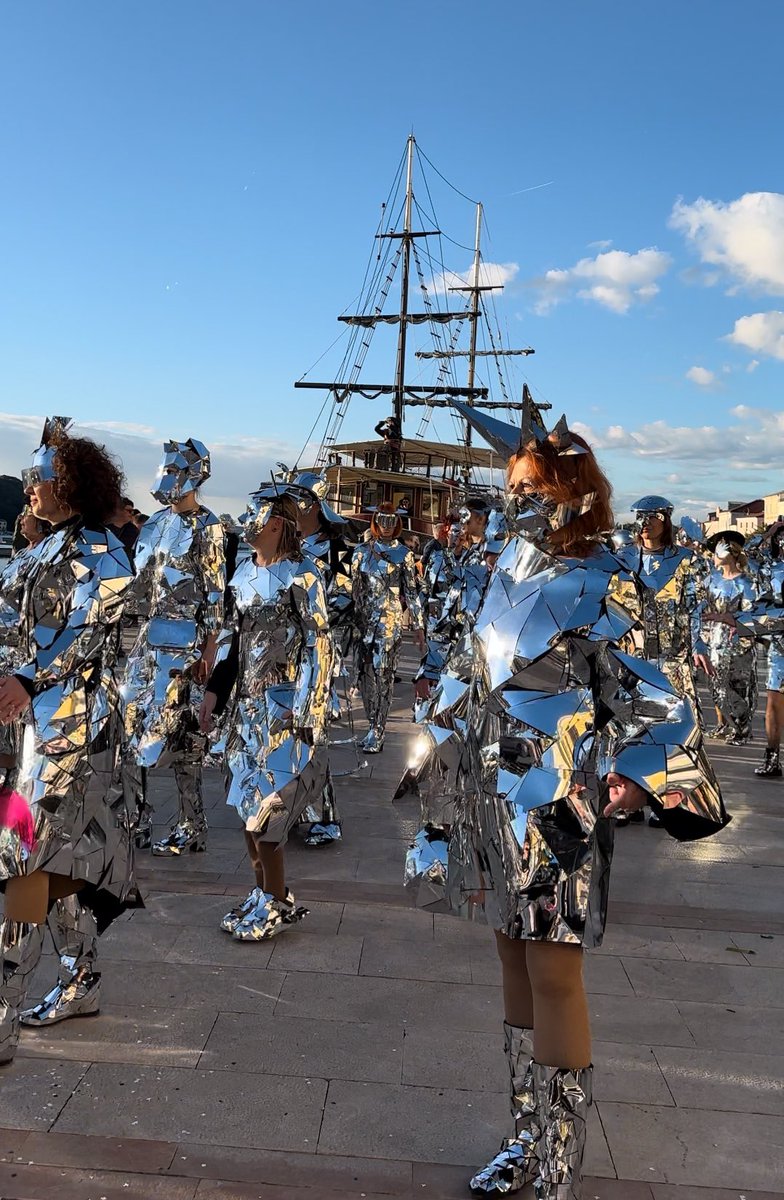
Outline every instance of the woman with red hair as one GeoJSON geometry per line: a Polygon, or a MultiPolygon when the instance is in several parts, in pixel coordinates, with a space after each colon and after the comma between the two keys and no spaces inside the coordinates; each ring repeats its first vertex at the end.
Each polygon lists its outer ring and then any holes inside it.
{"type": "Polygon", "coordinates": [[[408,608],[420,650],[424,651],[423,613],[417,586],[417,576],[413,553],[398,540],[402,530],[402,522],[389,503],[382,503],[373,515],[370,526],[370,539],[356,547],[352,560],[351,572],[353,581],[354,617],[357,632],[355,668],[369,727],[361,748],[367,753],[378,753],[382,750],[387,717],[394,686],[396,664],[402,637],[404,611],[408,608]]]}
{"type": "Polygon", "coordinates": [[[611,487],[585,440],[568,430],[564,417],[549,435],[541,431],[512,456],[508,470],[508,518],[514,534],[499,557],[472,630],[472,675],[464,682],[447,670],[434,697],[433,742],[443,741],[448,728],[462,745],[461,787],[446,820],[430,813],[409,854],[407,876],[427,903],[445,897],[455,914],[492,924],[502,967],[506,1041],[514,1130],[493,1159],[470,1180],[472,1193],[482,1196],[508,1195],[534,1180],[537,1200],[578,1200],[591,1084],[591,1039],[582,971],[583,950],[601,943],[606,915],[614,813],[653,804],[669,832],[679,838],[702,837],[721,828],[727,819],[691,706],[655,668],[620,649],[637,620],[614,600],[614,586],[623,566],[601,541],[612,525],[611,487]]]}

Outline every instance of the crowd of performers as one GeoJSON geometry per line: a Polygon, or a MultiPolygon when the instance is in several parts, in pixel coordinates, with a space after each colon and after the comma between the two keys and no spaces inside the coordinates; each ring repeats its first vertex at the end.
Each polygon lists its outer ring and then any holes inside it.
{"type": "Polygon", "coordinates": [[[210,472],[210,451],[196,439],[167,443],[151,493],[162,507],[139,524],[123,499],[121,470],[102,446],[70,433],[67,419],[51,417],[23,481],[30,508],[21,525],[25,543],[0,576],[0,879],[5,895],[0,941],[0,1063],[12,1060],[21,1030],[99,1011],[98,937],[125,908],[143,903],[134,880],[135,852],[172,857],[205,851],[209,837],[201,784],[204,760],[222,761],[227,800],[242,820],[253,878],[247,897],[221,919],[221,929],[238,941],[267,941],[308,915],[286,883],[285,845],[295,828],[311,847],[327,846],[344,836],[329,760],[330,727],[341,711],[335,683],[345,677],[361,698],[368,723],[362,753],[381,753],[406,624],[422,652],[414,683],[417,750],[397,791],[420,794],[423,821],[405,862],[405,880],[419,902],[492,925],[502,966],[505,1041],[510,1073],[512,1126],[497,1155],[469,1181],[473,1194],[501,1197],[534,1182],[538,1200],[578,1198],[593,1066],[581,953],[602,942],[615,828],[643,817],[681,841],[714,834],[729,821],[704,745],[697,673],[710,685],[717,722],[708,735],[741,746],[751,735],[759,644],[768,645],[767,750],[757,775],[780,777],[778,746],[784,714],[784,524],[750,546],[733,530],[704,541],[694,522],[674,527],[672,503],[657,494],[637,501],[631,530],[614,529],[610,486],[587,443],[562,420],[549,432],[529,419],[521,431],[471,411],[471,418],[509,463],[506,495],[471,497],[415,559],[393,506],[380,505],[364,540],[352,548],[346,523],[330,508],[322,475],[291,472],[252,493],[241,526],[244,545],[201,500],[210,472]],[[152,842],[150,773],[173,769],[178,803],[176,822],[163,839],[152,842]],[[26,992],[49,926],[59,958],[58,977],[42,1002],[30,1008],[26,992]]]}

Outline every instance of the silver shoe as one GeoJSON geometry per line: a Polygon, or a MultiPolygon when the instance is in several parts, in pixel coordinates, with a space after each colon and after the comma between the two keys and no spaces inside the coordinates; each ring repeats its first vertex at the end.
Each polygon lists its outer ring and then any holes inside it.
{"type": "Polygon", "coordinates": [[[320,822],[312,824],[304,838],[304,844],[308,846],[318,846],[327,845],[342,840],[342,831],[340,825],[334,822],[327,824],[320,822]]]}
{"type": "Polygon", "coordinates": [[[373,754],[380,753],[383,749],[383,745],[384,741],[383,734],[379,735],[375,730],[370,729],[361,743],[360,748],[364,753],[373,754]]]}
{"type": "Polygon", "coordinates": [[[167,837],[153,844],[151,853],[155,856],[175,857],[187,852],[204,852],[206,848],[207,825],[197,826],[188,821],[184,821],[174,826],[167,837]]]}
{"type": "Polygon", "coordinates": [[[221,919],[220,928],[228,933],[233,934],[241,920],[253,909],[258,905],[260,899],[264,894],[262,889],[258,886],[253,888],[246,898],[221,919]]]}
{"type": "Polygon", "coordinates": [[[11,1062],[18,1046],[20,1030],[20,1014],[23,1007],[30,978],[40,959],[46,925],[20,922],[5,918],[0,925],[0,1065],[11,1062]]]}
{"type": "Polygon", "coordinates": [[[288,892],[285,900],[278,899],[260,890],[260,896],[258,902],[239,922],[233,932],[233,938],[243,941],[260,941],[267,940],[280,934],[289,926],[302,920],[310,911],[306,908],[296,906],[292,893],[288,892]]]}
{"type": "Polygon", "coordinates": [[[21,1022],[25,1027],[38,1028],[56,1023],[73,1017],[99,1015],[101,973],[84,972],[77,975],[68,983],[58,982],[40,1003],[22,1013],[21,1022]]]}
{"type": "Polygon", "coordinates": [[[533,1050],[530,1031],[511,1026],[504,1022],[505,1044],[511,1079],[511,1105],[515,1131],[513,1137],[505,1140],[496,1156],[470,1180],[469,1185],[472,1195],[496,1197],[509,1195],[520,1190],[538,1174],[537,1143],[541,1133],[533,1082],[533,1050]]]}
{"type": "Polygon", "coordinates": [[[151,848],[152,842],[152,822],[150,814],[145,814],[139,821],[133,832],[134,845],[136,849],[142,850],[151,848]]]}
{"type": "Polygon", "coordinates": [[[538,1175],[535,1184],[535,1200],[582,1200],[582,1166],[585,1144],[588,1110],[592,1100],[592,1067],[570,1070],[544,1066],[533,1062],[533,1076],[541,1134],[537,1145],[538,1175]]]}
{"type": "Polygon", "coordinates": [[[55,1023],[72,1017],[98,1014],[100,1003],[100,972],[95,970],[98,954],[98,931],[96,919],[91,909],[82,904],[78,894],[55,901],[50,911],[47,921],[59,959],[58,981],[39,1004],[21,1013],[21,1024],[33,1028],[55,1023]]]}

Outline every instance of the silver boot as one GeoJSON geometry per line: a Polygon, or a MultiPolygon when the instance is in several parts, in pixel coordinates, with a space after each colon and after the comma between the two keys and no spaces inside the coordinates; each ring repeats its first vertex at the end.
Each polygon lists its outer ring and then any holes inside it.
{"type": "Polygon", "coordinates": [[[592,1099],[592,1067],[573,1070],[560,1069],[533,1063],[533,1072],[538,1114],[542,1132],[537,1147],[539,1173],[535,1185],[536,1200],[580,1200],[582,1193],[582,1166],[585,1144],[588,1112],[592,1099]]]}
{"type": "MultiPolygon", "coordinates": [[[[326,845],[342,840],[342,832],[340,818],[332,779],[328,772],[322,795],[322,810],[320,819],[313,820],[304,838],[304,844],[310,846],[319,846],[326,845]]],[[[311,806],[309,810],[315,816],[311,806]]]]}
{"type": "Polygon", "coordinates": [[[40,960],[46,925],[14,921],[6,917],[0,925],[0,1064],[9,1063],[13,1058],[19,1041],[20,1025],[20,1013],[24,1003],[31,975],[40,960]]]}
{"type": "Polygon", "coordinates": [[[220,928],[227,933],[233,934],[240,922],[249,914],[251,910],[256,908],[264,894],[262,888],[256,886],[241,903],[231,910],[221,919],[220,928]]]}
{"type": "Polygon", "coordinates": [[[384,735],[371,727],[360,745],[360,749],[365,753],[370,754],[375,754],[380,753],[383,749],[384,739],[384,735]]]}
{"type": "Polygon", "coordinates": [[[511,1107],[514,1124],[514,1134],[512,1138],[504,1140],[498,1154],[470,1180],[469,1186],[472,1194],[480,1196],[505,1196],[521,1189],[536,1176],[538,1170],[537,1145],[540,1129],[533,1085],[533,1052],[531,1031],[511,1026],[504,1022],[505,1044],[511,1078],[511,1107]]]}
{"type": "Polygon", "coordinates": [[[297,906],[292,893],[288,890],[285,901],[276,898],[259,890],[259,899],[239,922],[233,931],[233,937],[238,940],[247,941],[258,941],[267,940],[280,934],[289,926],[302,920],[310,911],[306,908],[297,906]]]}
{"type": "Polygon", "coordinates": [[[49,915],[48,924],[60,962],[58,981],[41,1002],[21,1014],[21,1023],[27,1027],[36,1028],[57,1023],[68,1018],[98,1014],[100,1005],[100,973],[96,971],[98,931],[95,918],[91,910],[82,905],[78,895],[56,901],[49,915]]]}
{"type": "Polygon", "coordinates": [[[179,809],[178,821],[167,837],[152,845],[152,854],[156,856],[175,857],[185,852],[205,852],[208,827],[204,811],[202,792],[202,771],[201,754],[197,757],[188,757],[174,763],[174,773],[178,791],[179,809]]]}
{"type": "Polygon", "coordinates": [[[182,821],[175,825],[164,839],[154,843],[152,847],[152,854],[156,856],[175,857],[187,852],[204,852],[206,848],[206,841],[207,829],[206,822],[202,825],[196,825],[189,821],[182,821]]]}

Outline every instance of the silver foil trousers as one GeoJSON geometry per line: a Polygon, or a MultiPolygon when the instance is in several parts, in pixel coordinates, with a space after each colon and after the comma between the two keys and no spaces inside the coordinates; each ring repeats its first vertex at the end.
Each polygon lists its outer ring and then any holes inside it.
{"type": "Polygon", "coordinates": [[[533,1181],[536,1200],[581,1200],[581,1175],[586,1133],[587,1114],[592,1095],[592,1067],[570,1070],[540,1065],[533,1058],[530,1031],[504,1024],[505,1042],[511,1082],[511,1107],[515,1134],[503,1142],[498,1154],[470,1180],[470,1190],[476,1196],[507,1196],[520,1190],[533,1181]]]}
{"type": "Polygon", "coordinates": [[[178,821],[167,837],[153,844],[152,853],[157,856],[175,857],[187,852],[200,852],[206,850],[207,823],[204,811],[202,791],[202,764],[200,753],[198,757],[183,757],[174,763],[174,773],[177,787],[179,807],[178,821]]]}
{"type": "Polygon", "coordinates": [[[34,1028],[50,1025],[72,1017],[98,1014],[100,1002],[100,973],[96,972],[98,931],[94,914],[80,902],[77,894],[55,902],[48,917],[48,924],[59,960],[58,980],[40,1003],[22,1013],[21,1020],[23,1025],[34,1028]]]}
{"type": "Polygon", "coordinates": [[[45,925],[20,922],[5,918],[0,925],[0,1064],[9,1062],[13,1059],[19,1040],[20,1018],[31,976],[40,959],[43,944],[45,925]]]}

